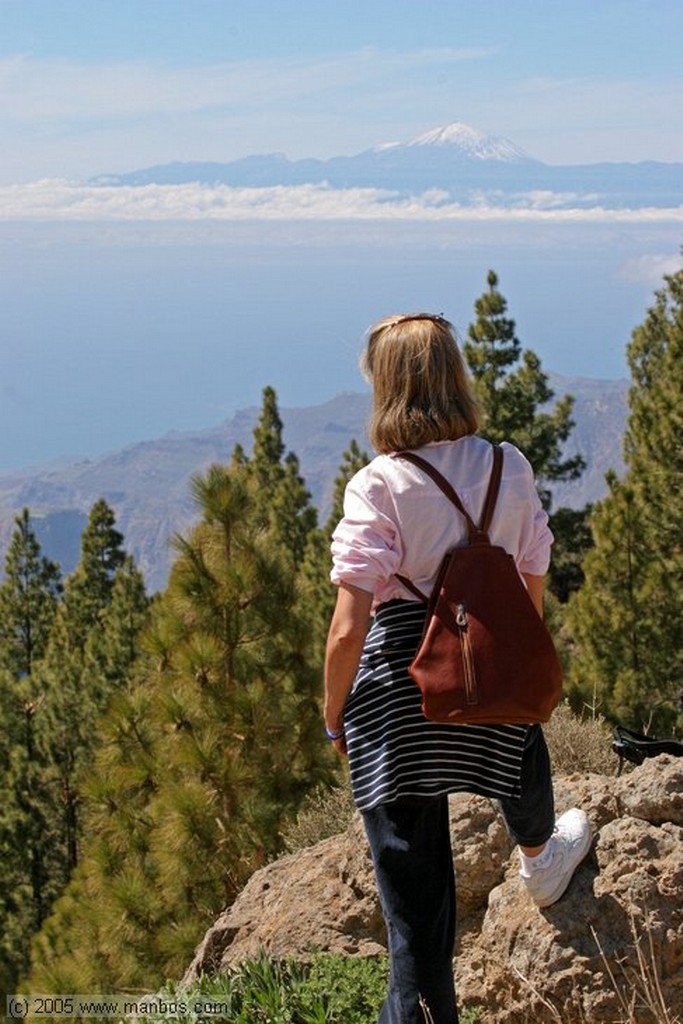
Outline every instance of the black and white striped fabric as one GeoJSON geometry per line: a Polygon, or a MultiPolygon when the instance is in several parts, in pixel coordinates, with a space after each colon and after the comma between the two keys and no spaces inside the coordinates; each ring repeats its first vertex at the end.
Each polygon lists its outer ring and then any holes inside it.
{"type": "Polygon", "coordinates": [[[413,601],[393,600],[379,607],[366,640],[359,670],[346,706],[344,716],[352,789],[356,805],[361,811],[402,797],[435,796],[450,792],[465,791],[494,798],[519,796],[522,753],[527,725],[462,726],[431,723],[421,712],[421,693],[407,671],[421,639],[426,611],[425,605],[413,601]]]}

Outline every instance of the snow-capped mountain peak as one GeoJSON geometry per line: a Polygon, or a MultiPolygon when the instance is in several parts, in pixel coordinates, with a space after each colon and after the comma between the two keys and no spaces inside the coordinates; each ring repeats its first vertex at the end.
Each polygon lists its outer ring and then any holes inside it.
{"type": "Polygon", "coordinates": [[[448,125],[428,131],[407,143],[408,146],[427,146],[452,147],[471,159],[511,162],[526,161],[532,158],[508,139],[484,134],[463,123],[455,122],[448,125]]]}

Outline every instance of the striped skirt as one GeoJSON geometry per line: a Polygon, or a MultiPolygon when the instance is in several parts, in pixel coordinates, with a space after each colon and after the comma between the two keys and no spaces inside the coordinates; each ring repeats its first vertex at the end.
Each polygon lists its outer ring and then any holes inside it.
{"type": "Polygon", "coordinates": [[[422,715],[420,691],[407,672],[423,633],[426,607],[414,601],[393,600],[379,607],[365,643],[359,669],[345,708],[344,717],[352,789],[356,805],[361,810],[404,797],[435,796],[450,792],[464,791],[494,798],[519,796],[522,753],[527,725],[466,726],[433,724],[422,715]]]}

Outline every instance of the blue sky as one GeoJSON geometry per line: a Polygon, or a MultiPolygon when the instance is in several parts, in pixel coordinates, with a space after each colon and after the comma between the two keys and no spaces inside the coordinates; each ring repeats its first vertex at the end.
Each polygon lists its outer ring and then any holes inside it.
{"type": "Polygon", "coordinates": [[[269,0],[0,0],[0,469],[100,453],[172,430],[212,426],[238,409],[259,403],[262,386],[276,386],[282,406],[315,404],[343,390],[361,390],[356,358],[367,324],[391,311],[420,308],[443,310],[464,332],[489,268],[497,269],[523,344],[538,352],[548,370],[591,377],[625,376],[625,346],[663,275],[679,264],[683,210],[618,216],[532,211],[525,221],[486,208],[443,223],[426,207],[377,206],[367,195],[289,189],[257,195],[225,189],[218,204],[207,189],[96,190],[86,184],[89,177],[178,160],[224,160],[279,150],[291,158],[355,153],[383,142],[403,141],[456,120],[506,138],[547,163],[683,161],[683,2],[670,0],[269,0]]]}
{"type": "Polygon", "coordinates": [[[461,120],[487,133],[507,136],[534,155],[550,163],[656,159],[683,160],[683,75],[680,57],[683,9],[678,0],[383,0],[174,0],[0,0],[0,129],[4,139],[0,181],[6,183],[60,176],[76,178],[176,159],[228,159],[254,152],[284,151],[290,157],[356,152],[380,142],[405,139],[440,124],[461,120]]]}

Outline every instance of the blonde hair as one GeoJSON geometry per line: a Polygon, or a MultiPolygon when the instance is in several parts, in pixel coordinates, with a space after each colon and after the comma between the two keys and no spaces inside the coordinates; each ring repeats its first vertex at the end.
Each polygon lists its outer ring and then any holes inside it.
{"type": "Polygon", "coordinates": [[[423,313],[390,316],[381,320],[368,331],[366,348],[361,358],[361,369],[373,388],[373,409],[369,427],[369,437],[376,450],[381,453],[417,448],[429,442],[456,439],[476,431],[479,424],[479,411],[470,380],[451,324],[442,317],[423,313]]]}

